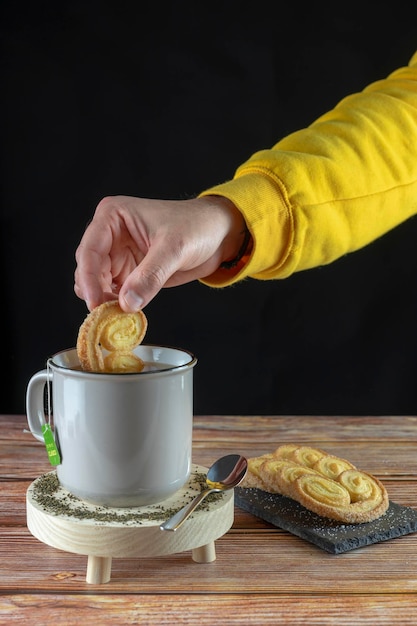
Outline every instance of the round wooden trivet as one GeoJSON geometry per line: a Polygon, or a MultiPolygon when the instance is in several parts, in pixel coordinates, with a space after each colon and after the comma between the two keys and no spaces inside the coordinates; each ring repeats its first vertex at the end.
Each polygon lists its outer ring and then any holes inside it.
{"type": "Polygon", "coordinates": [[[199,493],[207,472],[207,468],[193,464],[188,484],[164,502],[143,507],[115,508],[98,506],[81,500],[60,486],[54,471],[39,477],[29,487],[26,494],[27,526],[32,535],[47,545],[69,552],[88,556],[87,573],[86,579],[88,583],[101,584],[109,581],[111,576],[111,562],[113,557],[147,557],[167,555],[192,550],[193,561],[204,563],[214,561],[216,557],[214,542],[231,528],[234,518],[234,490],[209,496],[183,525],[175,531],[161,531],[159,525],[199,493]]]}

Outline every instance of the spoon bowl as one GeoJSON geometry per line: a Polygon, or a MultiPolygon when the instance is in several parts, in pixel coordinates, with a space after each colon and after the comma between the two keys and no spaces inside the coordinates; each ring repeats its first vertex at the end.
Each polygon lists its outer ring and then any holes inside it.
{"type": "Polygon", "coordinates": [[[246,474],[248,466],[247,459],[241,455],[231,454],[220,458],[209,468],[206,479],[207,488],[200,492],[190,503],[186,505],[176,513],[169,519],[160,525],[160,530],[165,530],[174,531],[179,528],[200,503],[211,493],[222,492],[236,487],[244,478],[246,474]]]}

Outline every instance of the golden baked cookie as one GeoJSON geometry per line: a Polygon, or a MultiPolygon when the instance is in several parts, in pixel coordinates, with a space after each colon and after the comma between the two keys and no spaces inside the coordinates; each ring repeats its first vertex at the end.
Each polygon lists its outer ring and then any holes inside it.
{"type": "MultiPolygon", "coordinates": [[[[326,452],[320,449],[307,446],[295,446],[291,453],[286,458],[306,467],[313,467],[315,463],[327,454],[326,452]]],[[[279,447],[277,451],[279,451],[279,447]]]]}
{"type": "Polygon", "coordinates": [[[263,480],[260,475],[260,469],[262,465],[267,459],[274,458],[272,453],[268,453],[259,457],[254,457],[248,460],[248,469],[246,475],[244,479],[244,486],[266,490],[266,486],[263,480]]]}
{"type": "Polygon", "coordinates": [[[331,479],[316,474],[312,475],[304,474],[295,480],[291,485],[290,495],[308,509],[312,510],[321,515],[332,517],[332,512],[340,510],[344,511],[351,503],[349,492],[341,485],[331,479]]]}
{"type": "Polygon", "coordinates": [[[292,486],[296,480],[302,476],[309,475],[321,476],[315,470],[309,467],[298,464],[294,462],[287,462],[287,464],[281,466],[278,470],[274,479],[276,484],[278,487],[281,494],[291,497],[292,490],[292,486]]]}
{"type": "Polygon", "coordinates": [[[286,444],[279,447],[272,453],[248,459],[248,472],[241,486],[251,488],[259,488],[271,493],[277,493],[292,498],[308,509],[322,516],[349,524],[364,523],[375,520],[384,514],[389,506],[388,494],[382,482],[372,475],[358,469],[350,462],[317,448],[292,444],[286,444]]]}
{"type": "Polygon", "coordinates": [[[144,367],[143,361],[132,352],[143,341],[147,328],[147,320],[145,314],[141,311],[134,313],[126,313],[120,307],[117,301],[109,301],[98,306],[89,313],[80,327],[77,340],[77,354],[83,370],[93,372],[111,372],[115,373],[140,372],[144,367]]]}
{"type": "Polygon", "coordinates": [[[293,453],[299,446],[295,444],[283,444],[278,447],[273,453],[273,455],[277,458],[281,459],[290,460],[292,459],[292,455],[293,453]]]}
{"type": "Polygon", "coordinates": [[[346,460],[330,454],[320,457],[312,467],[312,468],[323,475],[334,480],[344,471],[350,469],[356,469],[353,464],[346,460]]]}
{"type": "Polygon", "coordinates": [[[273,493],[283,493],[279,484],[276,478],[280,471],[284,468],[290,466],[297,466],[293,463],[273,456],[271,458],[264,461],[259,468],[259,476],[264,483],[268,492],[273,493]]]}

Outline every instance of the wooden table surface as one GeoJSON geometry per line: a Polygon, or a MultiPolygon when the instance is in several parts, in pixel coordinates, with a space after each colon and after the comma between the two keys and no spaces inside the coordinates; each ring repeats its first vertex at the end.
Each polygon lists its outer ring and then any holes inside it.
{"type": "MultiPolygon", "coordinates": [[[[236,507],[234,523],[230,531],[216,541],[216,560],[210,563],[197,563],[186,553],[150,558],[113,559],[111,581],[99,585],[86,583],[86,556],[69,553],[49,546],[35,538],[28,530],[26,520],[26,491],[34,480],[51,469],[43,446],[24,430],[27,426],[25,416],[0,416],[0,624],[112,624],[196,624],[203,625],[333,624],[417,624],[417,532],[341,554],[331,554],[236,507]]],[[[391,500],[406,506],[417,507],[417,417],[202,416],[195,416],[193,462],[207,467],[222,454],[237,453],[250,457],[270,451],[285,442],[314,446],[348,459],[358,467],[375,475],[385,483],[391,500]]]]}

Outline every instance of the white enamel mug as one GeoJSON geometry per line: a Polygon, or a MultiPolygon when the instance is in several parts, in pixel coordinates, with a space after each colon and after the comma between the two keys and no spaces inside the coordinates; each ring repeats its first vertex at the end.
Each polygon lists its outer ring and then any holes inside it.
{"type": "Polygon", "coordinates": [[[60,484],[77,497],[96,504],[119,507],[140,506],[159,502],[171,496],[187,482],[191,470],[193,414],[193,369],[197,361],[193,354],[185,350],[163,346],[141,345],[134,352],[147,364],[141,373],[92,373],[81,370],[75,348],[59,352],[48,360],[47,368],[34,374],[28,384],[26,398],[27,419],[30,430],[37,440],[44,442],[42,427],[50,420],[53,425],[53,435],[62,461],[55,467],[60,484]],[[51,416],[46,407],[45,392],[50,393],[51,416]]]}

